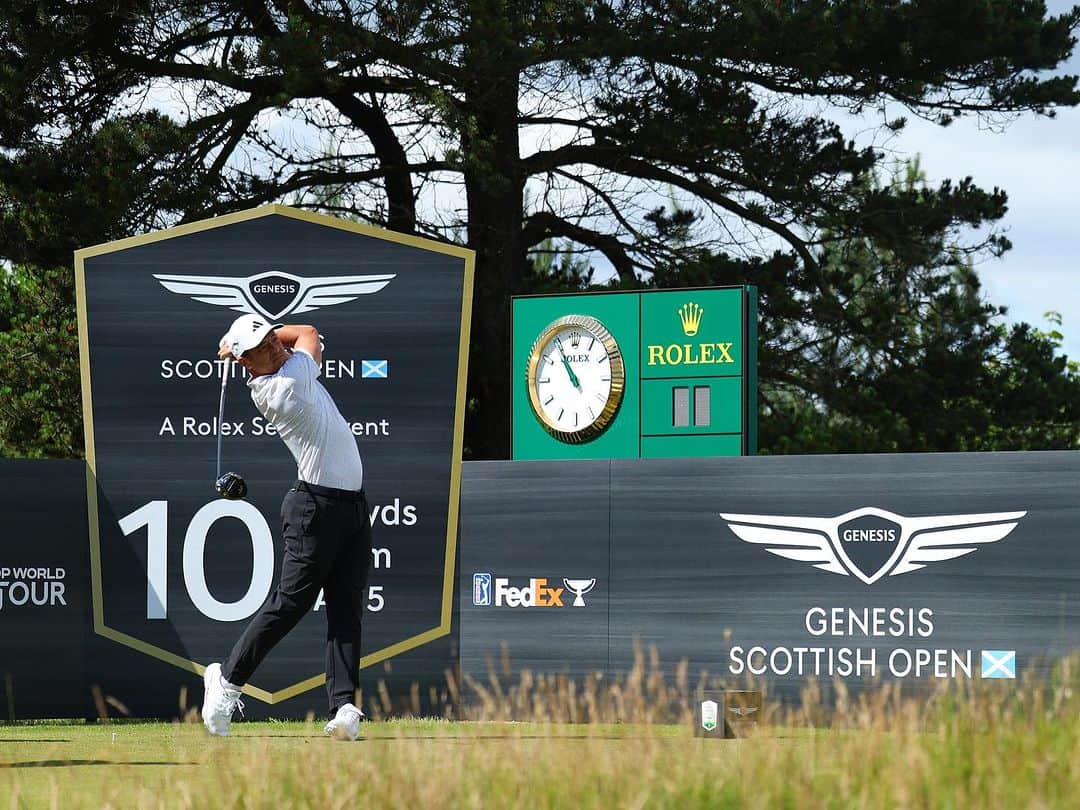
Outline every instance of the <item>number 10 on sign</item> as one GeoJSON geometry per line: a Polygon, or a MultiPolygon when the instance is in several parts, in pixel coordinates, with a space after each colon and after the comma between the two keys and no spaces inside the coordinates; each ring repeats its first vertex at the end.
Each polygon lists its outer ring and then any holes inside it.
{"type": "MultiPolygon", "coordinates": [[[[182,553],[184,581],[188,595],[196,609],[206,617],[218,621],[240,621],[253,615],[263,603],[272,586],[274,567],[274,547],[270,529],[264,517],[253,505],[246,501],[219,499],[206,504],[197,511],[186,529],[182,553]],[[204,553],[208,533],[215,522],[223,518],[239,519],[247,529],[252,546],[252,570],[247,591],[238,601],[222,602],[212,595],[207,585],[204,566],[204,553]]],[[[148,547],[146,567],[147,577],[146,619],[166,619],[168,606],[167,577],[168,558],[167,545],[168,501],[156,500],[147,503],[119,520],[119,526],[125,536],[129,536],[143,527],[147,528],[148,547]]],[[[386,605],[381,586],[369,586],[367,610],[377,613],[386,605]]]]}

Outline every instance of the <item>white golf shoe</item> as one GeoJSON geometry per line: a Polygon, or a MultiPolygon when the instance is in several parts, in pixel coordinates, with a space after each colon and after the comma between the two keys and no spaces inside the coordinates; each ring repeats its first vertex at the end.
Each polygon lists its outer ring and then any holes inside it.
{"type": "Polygon", "coordinates": [[[207,666],[204,675],[204,700],[202,708],[203,723],[211,734],[217,736],[228,736],[233,712],[238,709],[243,713],[243,704],[240,698],[242,693],[238,690],[226,689],[222,684],[221,663],[214,663],[207,666]]]}
{"type": "Polygon", "coordinates": [[[358,738],[360,722],[364,716],[360,709],[350,703],[342,706],[337,710],[335,717],[328,722],[324,730],[327,736],[337,740],[346,741],[354,741],[358,738]]]}

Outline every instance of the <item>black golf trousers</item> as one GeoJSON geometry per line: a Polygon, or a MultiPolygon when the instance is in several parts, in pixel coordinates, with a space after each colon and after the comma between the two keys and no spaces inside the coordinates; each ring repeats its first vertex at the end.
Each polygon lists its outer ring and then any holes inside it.
{"type": "Polygon", "coordinates": [[[223,677],[235,686],[246,683],[265,656],[313,607],[321,588],[324,593],[327,628],[326,653],[326,685],[331,716],[342,705],[356,701],[361,643],[361,625],[371,554],[371,536],[368,506],[363,491],[353,492],[299,482],[284,497],[281,513],[285,549],[280,582],[245,631],[222,666],[223,677]]]}

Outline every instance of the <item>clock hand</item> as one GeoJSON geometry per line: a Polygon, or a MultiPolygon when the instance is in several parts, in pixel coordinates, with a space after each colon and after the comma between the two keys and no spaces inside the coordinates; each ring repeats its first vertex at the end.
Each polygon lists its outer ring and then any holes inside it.
{"type": "Polygon", "coordinates": [[[572,385],[576,388],[580,389],[581,387],[580,381],[572,369],[568,361],[564,356],[563,362],[569,375],[572,385]]]}
{"type": "Polygon", "coordinates": [[[572,369],[568,360],[566,357],[561,345],[560,341],[556,340],[555,344],[561,355],[563,364],[569,376],[571,382],[573,386],[579,389],[581,388],[579,380],[572,369]]]}

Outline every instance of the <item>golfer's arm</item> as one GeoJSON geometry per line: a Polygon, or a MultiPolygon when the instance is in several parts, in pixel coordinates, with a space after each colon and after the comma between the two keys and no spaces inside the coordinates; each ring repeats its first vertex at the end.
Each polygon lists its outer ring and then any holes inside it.
{"type": "Polygon", "coordinates": [[[322,359],[322,349],[318,330],[312,325],[284,325],[275,331],[284,347],[300,349],[308,353],[315,359],[316,363],[321,365],[322,359]]]}

